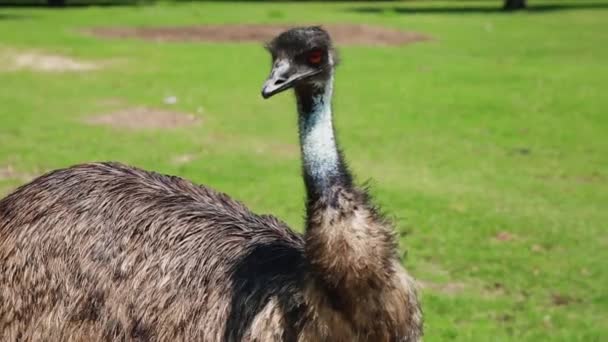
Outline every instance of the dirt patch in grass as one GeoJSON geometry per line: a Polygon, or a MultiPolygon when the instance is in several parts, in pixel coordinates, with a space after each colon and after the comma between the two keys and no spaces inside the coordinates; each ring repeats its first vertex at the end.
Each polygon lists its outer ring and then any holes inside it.
{"type": "Polygon", "coordinates": [[[608,175],[601,173],[598,171],[593,171],[589,173],[579,174],[554,174],[546,173],[535,175],[535,178],[545,181],[552,181],[569,182],[588,185],[602,184],[608,182],[608,175]]]}
{"type": "Polygon", "coordinates": [[[505,231],[501,231],[496,234],[494,238],[498,241],[503,242],[507,242],[512,241],[515,237],[512,233],[505,231]]]}
{"type": "MultiPolygon", "coordinates": [[[[101,27],[89,29],[86,31],[97,36],[115,38],[134,38],[159,42],[186,41],[227,42],[264,42],[268,41],[281,32],[293,26],[283,25],[238,24],[240,25],[214,25],[179,27],[101,27]]],[[[329,31],[335,42],[340,45],[395,46],[430,40],[429,36],[414,32],[409,32],[378,26],[351,24],[333,24],[322,26],[329,31]]]]}
{"type": "Polygon", "coordinates": [[[0,166],[0,180],[12,179],[16,178],[16,177],[18,174],[14,169],[12,166],[8,165],[4,166],[0,166]]]}
{"type": "Polygon", "coordinates": [[[85,122],[95,125],[104,125],[122,129],[136,130],[157,129],[169,129],[182,127],[186,127],[199,124],[202,120],[191,114],[152,108],[142,106],[123,109],[108,113],[87,118],[85,122]]]}
{"type": "Polygon", "coordinates": [[[503,296],[507,294],[509,292],[503,284],[498,282],[494,282],[494,283],[483,286],[483,290],[481,293],[487,297],[492,298],[499,296],[503,296]]]}
{"type": "Polygon", "coordinates": [[[464,291],[466,287],[465,283],[458,282],[436,283],[436,282],[417,280],[418,283],[422,289],[429,289],[434,292],[437,292],[442,294],[451,295],[455,295],[460,293],[464,291]]]}
{"type": "Polygon", "coordinates": [[[5,51],[0,58],[4,67],[3,69],[11,71],[18,70],[30,70],[44,72],[79,72],[95,70],[103,67],[98,63],[88,62],[75,59],[70,57],[53,54],[48,54],[40,52],[23,52],[5,51]]]}
{"type": "Polygon", "coordinates": [[[581,175],[575,178],[578,182],[583,183],[593,184],[596,183],[605,183],[608,178],[604,175],[603,175],[596,171],[593,172],[589,174],[581,175]]]}
{"type": "Polygon", "coordinates": [[[555,306],[564,306],[581,302],[581,300],[565,294],[555,293],[554,292],[551,296],[551,303],[555,306]]]}
{"type": "Polygon", "coordinates": [[[36,177],[36,175],[18,171],[12,165],[8,164],[9,165],[0,165],[0,181],[5,180],[14,180],[24,182],[30,181],[36,177]]]}
{"type": "Polygon", "coordinates": [[[177,155],[172,158],[171,159],[171,163],[175,165],[183,165],[187,164],[191,162],[196,158],[194,154],[180,154],[182,155],[177,155]]]}

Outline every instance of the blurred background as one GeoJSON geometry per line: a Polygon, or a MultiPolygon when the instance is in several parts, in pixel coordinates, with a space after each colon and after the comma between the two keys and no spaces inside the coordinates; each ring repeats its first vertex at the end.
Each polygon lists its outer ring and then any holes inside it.
{"type": "Polygon", "coordinates": [[[113,160],[194,180],[230,194],[260,213],[273,213],[301,232],[304,210],[294,99],[286,93],[264,102],[259,94],[271,63],[261,44],[287,26],[324,24],[336,39],[342,62],[337,72],[335,108],[336,125],[345,153],[360,182],[370,179],[376,199],[397,223],[406,268],[421,282],[427,341],[605,341],[608,337],[608,119],[608,0],[507,0],[351,2],[211,1],[0,0],[0,196],[46,171],[88,161],[113,160]]]}

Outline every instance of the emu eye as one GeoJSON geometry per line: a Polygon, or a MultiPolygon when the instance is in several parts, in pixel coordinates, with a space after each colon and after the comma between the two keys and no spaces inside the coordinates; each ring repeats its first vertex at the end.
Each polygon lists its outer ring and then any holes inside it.
{"type": "Polygon", "coordinates": [[[307,59],[310,64],[316,65],[320,64],[322,60],[323,54],[321,50],[314,50],[308,53],[307,59]]]}

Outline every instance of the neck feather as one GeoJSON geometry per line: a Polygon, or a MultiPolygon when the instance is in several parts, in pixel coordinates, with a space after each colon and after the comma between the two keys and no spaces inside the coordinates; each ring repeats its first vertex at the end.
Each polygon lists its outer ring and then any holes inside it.
{"type": "Polygon", "coordinates": [[[337,144],[333,125],[332,108],[333,74],[326,82],[303,86],[296,89],[296,96],[298,104],[299,120],[299,131],[302,155],[303,170],[309,198],[313,200],[326,194],[335,184],[346,185],[351,185],[351,178],[345,166],[337,144]]]}
{"type": "Polygon", "coordinates": [[[312,277],[332,302],[333,306],[347,312],[354,312],[360,298],[364,298],[389,283],[394,259],[395,243],[392,234],[392,228],[375,209],[365,191],[353,186],[352,177],[344,162],[334,133],[331,106],[333,77],[329,76],[326,82],[310,85],[299,85],[295,90],[298,104],[300,137],[304,178],[308,196],[305,239],[305,247],[306,259],[312,270],[312,277]]]}

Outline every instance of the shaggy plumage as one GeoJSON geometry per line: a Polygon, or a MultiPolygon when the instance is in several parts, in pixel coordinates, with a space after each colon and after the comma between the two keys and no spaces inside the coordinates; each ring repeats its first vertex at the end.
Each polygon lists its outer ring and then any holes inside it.
{"type": "Polygon", "coordinates": [[[422,334],[422,319],[413,281],[399,264],[392,225],[377,210],[364,190],[355,186],[334,137],[331,101],[335,57],[329,36],[321,28],[298,28],[280,35],[269,44],[274,67],[263,91],[266,98],[293,86],[297,98],[307,200],[306,232],[303,236],[293,232],[282,222],[271,216],[256,215],[226,195],[179,178],[146,171],[116,163],[85,164],[51,172],[18,189],[0,202],[0,341],[418,341],[422,334]]]}
{"type": "Polygon", "coordinates": [[[136,338],[144,340],[240,340],[256,315],[272,296],[281,295],[285,312],[297,311],[302,303],[292,300],[301,283],[303,241],[281,222],[270,216],[257,216],[227,196],[176,177],[165,176],[118,164],[103,163],[82,165],[50,173],[21,188],[0,202],[0,341],[42,338],[59,341],[70,339],[89,340],[136,338]]]}

